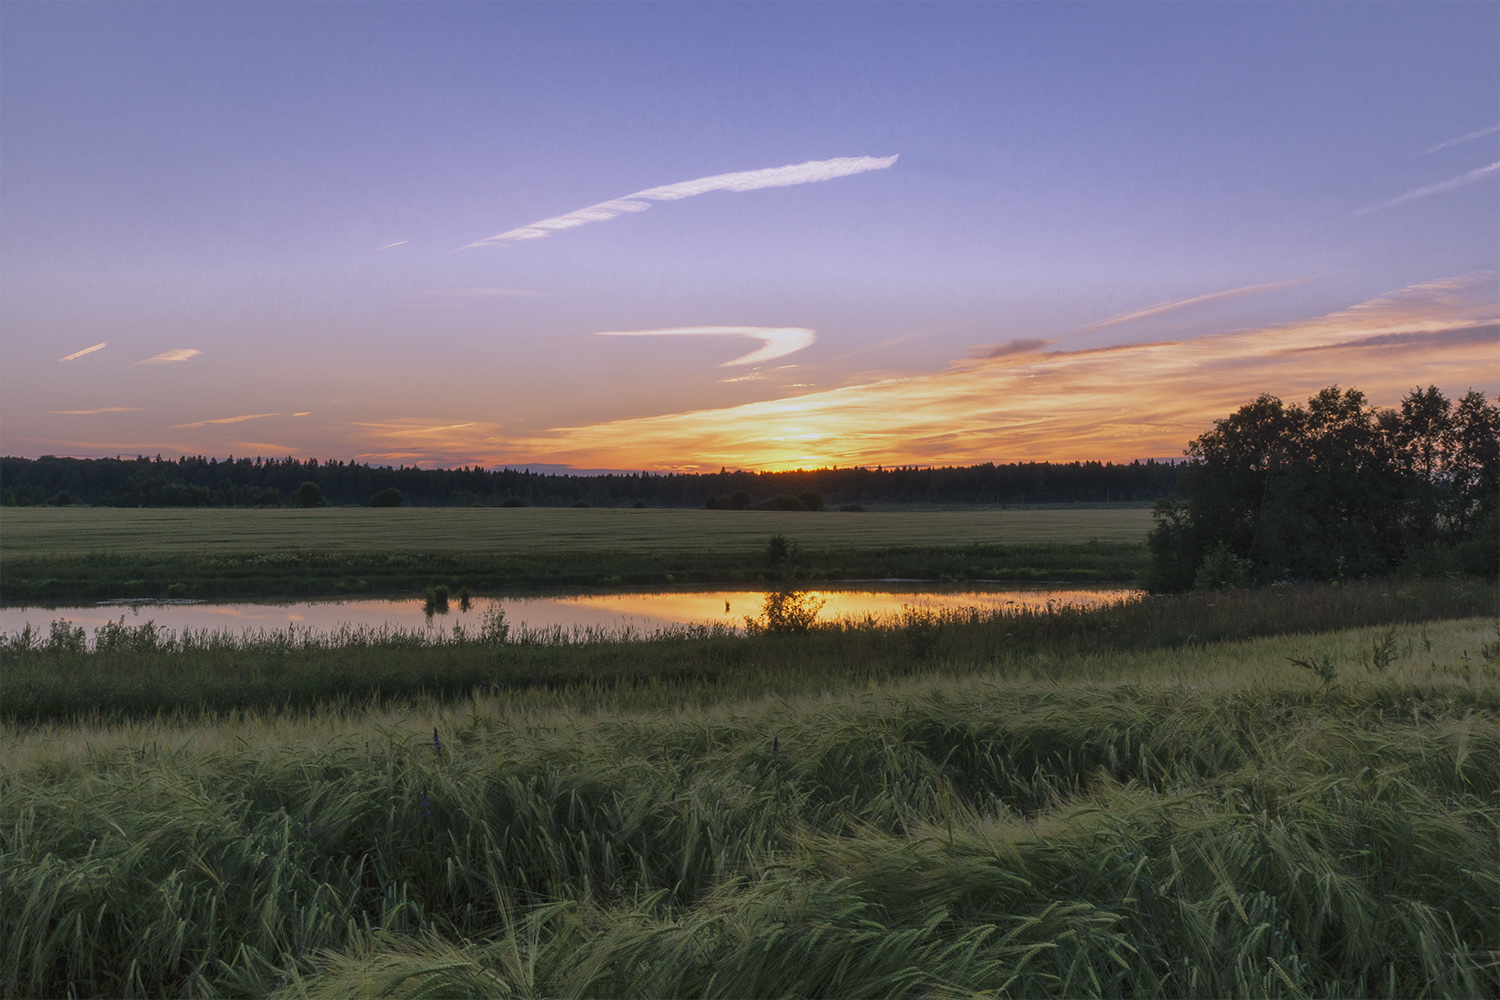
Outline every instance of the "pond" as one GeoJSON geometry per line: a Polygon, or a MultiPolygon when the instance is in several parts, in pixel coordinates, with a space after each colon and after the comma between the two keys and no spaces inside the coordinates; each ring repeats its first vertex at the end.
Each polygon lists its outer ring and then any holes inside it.
{"type": "MultiPolygon", "coordinates": [[[[410,631],[449,630],[456,624],[477,630],[485,613],[499,607],[513,628],[533,632],[649,633],[672,626],[707,624],[743,627],[746,616],[759,616],[766,596],[766,590],[672,589],[656,591],[490,597],[474,597],[465,611],[453,597],[447,612],[428,614],[419,597],[269,602],[117,601],[85,606],[17,606],[0,608],[0,633],[13,634],[28,624],[45,635],[52,620],[63,619],[90,630],[123,617],[127,626],[151,622],[171,630],[254,632],[295,628],[328,631],[344,625],[377,629],[385,627],[410,631]]],[[[1127,587],[1067,587],[1054,585],[986,587],[969,584],[944,587],[899,583],[814,587],[804,591],[823,603],[820,620],[899,613],[904,606],[997,609],[1057,604],[1090,607],[1119,602],[1140,593],[1127,587]]]]}

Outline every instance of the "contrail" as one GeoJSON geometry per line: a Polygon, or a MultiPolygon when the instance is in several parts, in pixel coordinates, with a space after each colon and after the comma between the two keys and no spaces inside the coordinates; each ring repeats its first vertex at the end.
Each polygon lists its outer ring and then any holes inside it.
{"type": "Polygon", "coordinates": [[[107,342],[102,342],[97,344],[72,353],[62,358],[58,359],[61,362],[68,362],[88,354],[101,350],[107,346],[107,342]]]}
{"type": "Polygon", "coordinates": [[[1292,286],[1310,281],[1309,277],[1276,282],[1260,284],[1216,292],[1181,300],[1160,303],[1132,312],[1118,315],[1084,325],[1077,330],[1074,335],[1160,314],[1194,305],[1292,286]]]}
{"type": "Polygon", "coordinates": [[[1386,202],[1356,211],[1354,215],[1362,215],[1383,208],[1390,207],[1409,201],[1445,191],[1472,183],[1500,169],[1500,160],[1489,165],[1481,167],[1454,178],[1410,191],[1386,202]]]}
{"type": "Polygon", "coordinates": [[[466,245],[460,250],[512,241],[520,241],[543,238],[555,232],[615,218],[622,214],[645,211],[655,202],[675,201],[719,190],[740,192],[824,181],[874,170],[886,169],[896,162],[899,154],[886,157],[846,157],[757,170],[716,175],[647,189],[523,226],[466,245]]]}
{"type": "Polygon", "coordinates": [[[1495,132],[1500,131],[1500,125],[1492,125],[1487,127],[1447,141],[1434,146],[1424,152],[1428,154],[1481,137],[1495,132]]]}

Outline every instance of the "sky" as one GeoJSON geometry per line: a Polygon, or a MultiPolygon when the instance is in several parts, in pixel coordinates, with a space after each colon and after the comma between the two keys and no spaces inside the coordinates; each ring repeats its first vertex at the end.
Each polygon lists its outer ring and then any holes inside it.
{"type": "Polygon", "coordinates": [[[384,464],[679,471],[1173,457],[1215,420],[1264,392],[1299,401],[1329,383],[1355,387],[1386,407],[1417,386],[1500,392],[1500,4],[567,3],[10,3],[0,4],[0,454],[316,457],[384,464]]]}

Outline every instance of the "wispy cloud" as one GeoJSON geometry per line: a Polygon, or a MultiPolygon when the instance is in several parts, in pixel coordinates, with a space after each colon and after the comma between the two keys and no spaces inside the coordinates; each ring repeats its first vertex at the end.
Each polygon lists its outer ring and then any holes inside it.
{"type": "Polygon", "coordinates": [[[1003,357],[1030,354],[1035,353],[1044,347],[1054,343],[1054,340],[1040,339],[1016,338],[997,345],[978,349],[974,352],[974,356],[985,359],[993,359],[1003,357]]]}
{"type": "Polygon", "coordinates": [[[201,351],[197,349],[172,349],[136,363],[140,365],[149,365],[182,362],[201,355],[201,351]]]}
{"type": "Polygon", "coordinates": [[[726,367],[760,363],[788,355],[811,345],[816,339],[815,330],[805,328],[777,328],[746,326],[701,326],[628,331],[611,331],[597,332],[594,336],[621,337],[689,336],[731,336],[748,337],[762,341],[762,347],[740,357],[722,363],[719,367],[726,367]]]}
{"type": "Polygon", "coordinates": [[[716,175],[647,189],[536,222],[467,244],[462,249],[543,238],[554,232],[616,218],[622,214],[646,211],[655,202],[675,201],[715,191],[741,192],[824,181],[890,167],[898,160],[897,154],[886,157],[844,157],[764,169],[716,175]]]}
{"type": "Polygon", "coordinates": [[[144,408],[136,407],[103,407],[101,408],[74,410],[61,410],[49,411],[49,413],[59,415],[89,415],[109,413],[141,412],[144,408]]]}
{"type": "Polygon", "coordinates": [[[282,415],[278,413],[258,413],[211,419],[173,425],[169,425],[172,429],[202,427],[212,425],[235,424],[247,421],[282,415]]]}
{"type": "Polygon", "coordinates": [[[1265,292],[1293,286],[1313,280],[1306,277],[1282,281],[1246,286],[1173,301],[1164,302],[1087,324],[1074,332],[1079,334],[1150,317],[1193,306],[1265,292]]]}
{"type": "Polygon", "coordinates": [[[100,350],[107,346],[107,342],[101,342],[92,346],[79,350],[59,359],[59,362],[68,362],[100,350]]]}
{"type": "Polygon", "coordinates": [[[308,416],[313,411],[300,411],[289,414],[293,417],[298,418],[308,416]]]}
{"type": "Polygon", "coordinates": [[[387,249],[406,244],[410,241],[406,240],[401,240],[376,248],[371,252],[376,252],[387,249]]]}
{"type": "Polygon", "coordinates": [[[1500,169],[1500,160],[1488,165],[1477,168],[1455,178],[1413,190],[1388,201],[1356,211],[1352,214],[1357,216],[1474,183],[1500,169]]]}
{"type": "Polygon", "coordinates": [[[1212,422],[1263,391],[1298,400],[1334,380],[1363,390],[1379,405],[1392,405],[1413,386],[1436,384],[1452,395],[1473,386],[1493,394],[1500,385],[1500,361],[1492,348],[1500,341],[1500,310],[1493,271],[1414,286],[1312,319],[1171,342],[1005,357],[935,373],[893,378],[731,407],[618,420],[510,438],[478,434],[463,442],[461,430],[443,440],[444,454],[457,462],[561,461],[580,467],[777,468],[888,463],[965,464],[984,461],[1113,458],[1175,455],[1212,422]]]}
{"type": "Polygon", "coordinates": [[[1470,141],[1500,131],[1500,124],[1496,124],[1471,132],[1462,136],[1437,144],[1424,152],[1429,154],[1449,147],[1470,141]]]}

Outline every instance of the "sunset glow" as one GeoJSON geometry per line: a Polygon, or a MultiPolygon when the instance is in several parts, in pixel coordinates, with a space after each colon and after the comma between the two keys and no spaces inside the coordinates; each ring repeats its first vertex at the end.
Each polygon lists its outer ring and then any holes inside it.
{"type": "Polygon", "coordinates": [[[1299,400],[1329,383],[1355,387],[1387,407],[1417,386],[1500,392],[1500,93],[1500,13],[1494,5],[505,5],[6,5],[0,12],[0,147],[6,150],[0,254],[0,451],[12,455],[292,455],[396,465],[699,470],[1174,457],[1218,417],[1264,392],[1299,400]]]}

